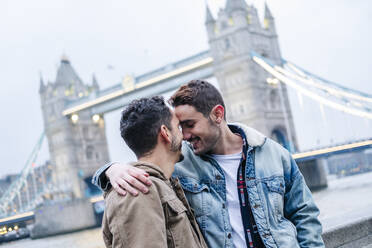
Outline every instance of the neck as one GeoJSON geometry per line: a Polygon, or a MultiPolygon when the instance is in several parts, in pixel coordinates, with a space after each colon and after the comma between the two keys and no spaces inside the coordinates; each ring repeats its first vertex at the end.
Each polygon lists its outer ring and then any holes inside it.
{"type": "Polygon", "coordinates": [[[168,180],[171,176],[174,170],[174,164],[179,161],[176,158],[175,154],[173,154],[169,151],[167,151],[158,147],[151,152],[151,154],[139,158],[137,159],[141,162],[145,162],[154,164],[161,168],[162,171],[168,180]]]}
{"type": "Polygon", "coordinates": [[[225,155],[238,153],[242,151],[243,142],[242,137],[238,135],[233,133],[229,128],[226,122],[222,122],[224,123],[221,123],[221,136],[214,149],[212,149],[211,153],[214,154],[221,155],[225,155]]]}

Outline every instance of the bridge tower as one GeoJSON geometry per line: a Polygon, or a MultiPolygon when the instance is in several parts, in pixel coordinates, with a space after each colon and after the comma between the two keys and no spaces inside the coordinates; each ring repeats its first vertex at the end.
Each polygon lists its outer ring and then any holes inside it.
{"type": "Polygon", "coordinates": [[[260,22],[256,8],[252,5],[248,5],[244,0],[226,0],[225,9],[220,9],[216,20],[207,5],[205,26],[207,30],[211,54],[214,60],[214,72],[226,103],[228,121],[234,121],[244,123],[258,130],[277,141],[292,151],[297,148],[297,142],[286,86],[275,80],[267,80],[271,76],[250,59],[250,52],[253,51],[281,65],[281,56],[274,19],[267,5],[265,3],[265,14],[263,23],[260,22]]]}
{"type": "Polygon", "coordinates": [[[100,89],[94,76],[91,85],[84,84],[71,65],[69,59],[63,55],[58,69],[55,82],[48,82],[46,86],[41,77],[39,91],[44,123],[44,128],[48,141],[51,163],[54,167],[53,180],[57,188],[55,194],[59,193],[74,198],[79,198],[90,195],[89,189],[90,178],[97,169],[109,160],[104,124],[103,116],[95,116],[94,121],[89,110],[79,112],[79,115],[74,115],[70,118],[67,118],[61,114],[68,102],[77,100],[95,93],[100,89]]]}

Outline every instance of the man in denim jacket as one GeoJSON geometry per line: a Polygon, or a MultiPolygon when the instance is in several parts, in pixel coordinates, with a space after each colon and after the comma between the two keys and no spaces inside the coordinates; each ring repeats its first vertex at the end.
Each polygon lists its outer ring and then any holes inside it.
{"type": "MultiPolygon", "coordinates": [[[[199,225],[209,247],[281,247],[285,248],[300,247],[325,247],[321,236],[322,228],[318,219],[319,211],[314,202],[302,175],[290,153],[280,145],[253,129],[241,124],[232,124],[228,125],[225,119],[225,107],[222,97],[215,87],[205,81],[195,80],[183,86],[171,97],[170,102],[175,108],[176,115],[180,121],[184,138],[189,144],[183,144],[184,160],[176,165],[173,176],[178,177],[184,190],[190,205],[193,209],[199,225]]],[[[111,163],[97,171],[93,181],[98,186],[106,190],[112,185],[117,192],[124,194],[128,191],[133,194],[137,194],[133,187],[146,193],[147,189],[143,184],[149,184],[145,172],[129,166],[116,163],[111,163]]]]}

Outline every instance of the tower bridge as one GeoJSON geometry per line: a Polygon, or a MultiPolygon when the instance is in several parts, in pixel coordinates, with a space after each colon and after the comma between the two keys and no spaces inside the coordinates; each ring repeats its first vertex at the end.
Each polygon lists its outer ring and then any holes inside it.
{"type": "MultiPolygon", "coordinates": [[[[90,213],[92,209],[77,200],[84,199],[91,204],[100,202],[101,198],[97,198],[97,191],[90,183],[90,179],[95,171],[109,160],[104,118],[105,114],[121,108],[136,98],[162,94],[176,89],[181,85],[193,79],[203,79],[216,82],[225,100],[227,120],[231,122],[241,122],[256,129],[280,143],[292,152],[309,186],[315,190],[327,186],[325,158],[337,154],[372,148],[372,140],[357,141],[305,152],[298,151],[298,145],[287,88],[291,88],[316,102],[345,113],[367,119],[372,119],[372,95],[346,88],[321,78],[283,59],[280,50],[274,18],[266,4],[263,24],[258,18],[257,9],[241,0],[227,0],[225,7],[214,18],[207,5],[205,23],[210,49],[167,65],[139,76],[126,76],[123,81],[109,88],[101,90],[94,76],[89,84],[83,82],[73,68],[68,57],[62,57],[55,81],[46,83],[41,78],[39,91],[46,137],[48,141],[52,170],[51,177],[45,187],[34,190],[33,196],[28,194],[35,170],[32,166],[40,149],[41,140],[36,146],[19,177],[1,197],[0,208],[0,226],[8,221],[9,216],[14,215],[11,221],[23,220],[23,213],[28,213],[27,218],[40,218],[40,203],[47,202],[70,201],[90,213]]],[[[93,225],[89,221],[80,225],[93,225]]],[[[66,210],[68,205],[63,205],[66,210]]]]}

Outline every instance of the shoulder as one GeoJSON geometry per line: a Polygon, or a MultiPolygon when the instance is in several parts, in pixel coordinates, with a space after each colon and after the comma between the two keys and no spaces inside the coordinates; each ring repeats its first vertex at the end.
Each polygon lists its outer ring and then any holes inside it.
{"type": "Polygon", "coordinates": [[[162,179],[155,177],[150,176],[152,183],[151,187],[149,189],[149,193],[144,195],[144,196],[151,195],[149,196],[154,196],[154,195],[158,196],[161,201],[168,195],[174,193],[171,187],[162,179]]]}
{"type": "Polygon", "coordinates": [[[255,153],[256,161],[259,163],[258,168],[262,167],[263,164],[266,169],[273,171],[279,174],[284,174],[288,173],[291,167],[291,155],[288,150],[273,140],[268,138],[266,138],[265,142],[262,146],[255,149],[255,153]]]}
{"type": "Polygon", "coordinates": [[[263,145],[264,144],[267,137],[258,131],[252,128],[240,123],[229,123],[229,126],[232,127],[237,127],[241,129],[244,133],[246,137],[248,144],[253,147],[259,147],[263,145]]]}
{"type": "Polygon", "coordinates": [[[281,145],[275,141],[269,138],[266,138],[265,142],[262,147],[264,149],[268,149],[272,151],[273,152],[280,154],[282,156],[290,156],[290,152],[285,148],[281,145]]]}
{"type": "MultiPolygon", "coordinates": [[[[141,206],[141,208],[146,207],[150,203],[157,204],[161,202],[162,194],[164,191],[165,187],[167,187],[166,183],[162,180],[156,177],[150,176],[152,184],[149,188],[149,190],[147,194],[140,193],[136,196],[132,196],[131,194],[127,194],[126,196],[122,196],[112,189],[106,193],[105,198],[105,211],[107,211],[108,215],[117,212],[118,209],[129,209],[134,208],[137,206],[141,206]]],[[[149,207],[152,205],[150,204],[149,207]]]]}

